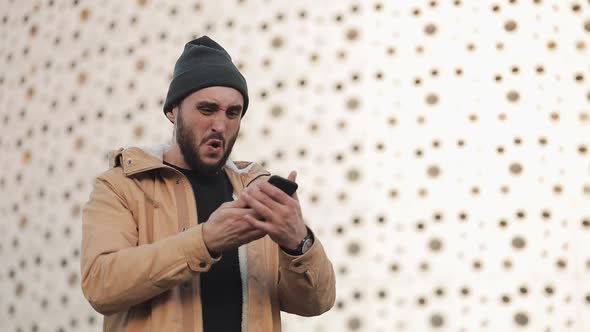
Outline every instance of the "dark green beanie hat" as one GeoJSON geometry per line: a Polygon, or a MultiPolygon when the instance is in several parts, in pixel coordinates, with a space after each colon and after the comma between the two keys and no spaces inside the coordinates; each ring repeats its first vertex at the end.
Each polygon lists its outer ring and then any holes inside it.
{"type": "Polygon", "coordinates": [[[234,88],[242,94],[244,101],[242,116],[244,115],[248,107],[249,100],[246,81],[235,65],[233,64],[230,56],[224,48],[207,36],[203,36],[187,43],[182,54],[177,61],[174,70],[173,76],[163,108],[165,114],[173,109],[171,108],[178,104],[187,96],[196,91],[207,87],[216,86],[221,86],[234,88]]]}

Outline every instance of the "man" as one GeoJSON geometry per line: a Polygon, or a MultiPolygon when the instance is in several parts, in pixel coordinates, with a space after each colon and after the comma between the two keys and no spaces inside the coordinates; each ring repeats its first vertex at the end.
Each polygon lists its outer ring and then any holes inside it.
{"type": "MultiPolygon", "coordinates": [[[[229,54],[217,43],[205,36],[187,43],[176,65],[164,108],[165,115],[174,125],[173,144],[149,149],[131,148],[119,150],[111,156],[111,168],[96,178],[94,189],[84,209],[81,267],[83,292],[93,307],[104,316],[104,331],[280,331],[280,310],[304,316],[318,315],[332,308],[335,298],[335,278],[333,268],[318,239],[304,223],[297,195],[289,196],[266,181],[270,174],[254,163],[232,162],[228,158],[238,135],[241,119],[249,107],[246,81],[231,61],[229,54]]],[[[297,173],[291,172],[288,179],[295,181],[297,173]]]]}

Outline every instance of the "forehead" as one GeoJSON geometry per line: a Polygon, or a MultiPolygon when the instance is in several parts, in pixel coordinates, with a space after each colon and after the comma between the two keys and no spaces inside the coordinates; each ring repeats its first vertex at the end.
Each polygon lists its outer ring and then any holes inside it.
{"type": "Polygon", "coordinates": [[[214,86],[198,90],[194,92],[185,98],[185,101],[192,103],[196,103],[204,101],[214,103],[221,105],[238,105],[243,106],[244,102],[243,97],[239,91],[233,88],[220,86],[214,86]]]}

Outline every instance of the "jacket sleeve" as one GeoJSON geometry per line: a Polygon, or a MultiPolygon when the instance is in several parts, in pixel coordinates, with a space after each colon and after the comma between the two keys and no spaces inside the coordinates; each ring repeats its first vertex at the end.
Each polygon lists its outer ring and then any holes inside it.
{"type": "Polygon", "coordinates": [[[201,225],[196,225],[180,233],[150,244],[138,245],[138,229],[125,197],[116,191],[106,177],[98,177],[95,183],[94,189],[83,211],[83,219],[81,261],[81,284],[84,295],[97,311],[106,315],[125,310],[134,305],[147,300],[167,290],[183,281],[191,279],[196,273],[208,271],[212,264],[219,260],[211,257],[202,239],[201,225]]]}
{"type": "Polygon", "coordinates": [[[314,316],[319,315],[331,309],[335,301],[335,274],[331,263],[327,256],[319,239],[314,234],[314,242],[311,248],[304,254],[300,256],[291,256],[284,252],[279,247],[279,275],[278,294],[281,310],[287,312],[303,316],[314,316]]]}

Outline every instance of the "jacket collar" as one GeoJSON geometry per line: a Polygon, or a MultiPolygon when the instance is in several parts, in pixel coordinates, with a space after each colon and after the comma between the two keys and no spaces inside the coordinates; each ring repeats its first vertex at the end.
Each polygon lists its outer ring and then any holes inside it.
{"type": "MultiPolygon", "coordinates": [[[[122,148],[109,152],[109,167],[111,168],[121,166],[126,177],[127,176],[159,168],[172,168],[163,163],[164,152],[171,146],[168,144],[157,144],[159,145],[122,148]]],[[[228,159],[224,167],[227,172],[229,170],[238,173],[247,173],[255,163],[251,163],[245,167],[240,168],[232,161],[228,159]]]]}

